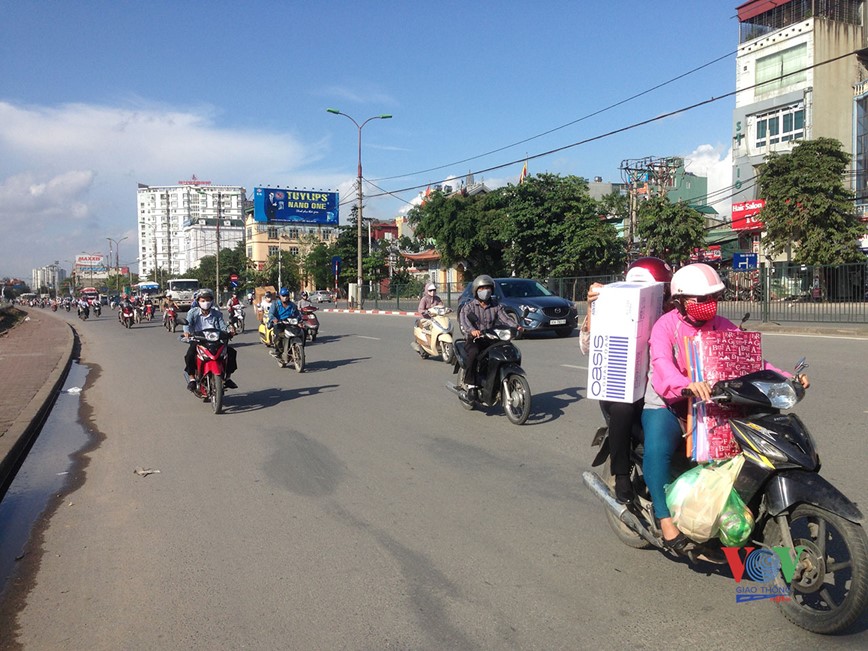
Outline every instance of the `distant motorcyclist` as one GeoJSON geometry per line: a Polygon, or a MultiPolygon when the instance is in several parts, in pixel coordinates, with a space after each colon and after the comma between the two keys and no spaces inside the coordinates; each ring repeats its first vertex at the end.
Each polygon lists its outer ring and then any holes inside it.
{"type": "Polygon", "coordinates": [[[517,328],[518,324],[513,316],[504,309],[499,303],[494,295],[494,281],[489,275],[479,275],[474,280],[471,287],[471,299],[461,306],[458,317],[460,327],[466,338],[465,348],[467,363],[464,381],[464,389],[472,392],[479,387],[477,360],[482,352],[495,342],[482,336],[484,332],[500,325],[517,328]]]}
{"type": "Polygon", "coordinates": [[[429,283],[425,288],[425,292],[420,300],[417,311],[423,318],[430,318],[431,314],[428,312],[429,308],[436,306],[443,306],[443,301],[436,293],[436,285],[433,283],[429,283]]]}
{"type": "Polygon", "coordinates": [[[309,299],[309,295],[307,291],[302,291],[300,295],[300,299],[297,303],[298,310],[302,310],[304,308],[313,306],[312,302],[309,299]]]}
{"type": "Polygon", "coordinates": [[[267,318],[268,327],[274,329],[275,352],[279,355],[278,345],[284,338],[279,335],[283,333],[285,327],[279,322],[286,319],[295,318],[300,318],[300,313],[295,303],[291,301],[289,291],[286,287],[279,289],[279,300],[272,302],[267,318]]]}
{"type": "MultiPolygon", "coordinates": [[[[224,332],[232,332],[226,323],[221,312],[213,308],[214,292],[210,289],[200,289],[197,295],[196,304],[190,308],[187,314],[187,324],[183,326],[183,338],[189,341],[191,333],[200,332],[207,329],[215,329],[224,332]]],[[[185,371],[190,379],[187,386],[188,390],[195,391],[196,387],[196,382],[194,378],[196,371],[196,343],[191,341],[185,356],[185,371]]],[[[227,363],[225,371],[224,384],[226,388],[235,389],[239,386],[230,378],[237,368],[237,351],[227,344],[227,363]]]]}

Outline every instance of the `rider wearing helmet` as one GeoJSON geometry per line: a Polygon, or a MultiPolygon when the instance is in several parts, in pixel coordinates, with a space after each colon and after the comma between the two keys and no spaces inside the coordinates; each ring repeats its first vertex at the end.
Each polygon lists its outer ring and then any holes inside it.
{"type": "Polygon", "coordinates": [[[298,310],[302,310],[304,308],[313,306],[309,299],[309,295],[307,291],[302,291],[300,295],[300,299],[297,303],[298,310]]]}
{"type": "Polygon", "coordinates": [[[266,322],[269,313],[273,302],[273,297],[271,291],[266,291],[262,299],[256,309],[259,315],[260,321],[266,322]]]}
{"type": "Polygon", "coordinates": [[[275,350],[272,352],[279,357],[281,352],[278,346],[278,342],[285,343],[286,338],[279,335],[286,329],[281,321],[292,318],[300,319],[300,314],[295,303],[292,302],[288,288],[284,287],[279,290],[279,300],[272,303],[267,319],[267,326],[274,329],[274,334],[275,350]]]}
{"type": "MultiPolygon", "coordinates": [[[[708,400],[711,396],[711,388],[707,382],[692,382],[683,349],[685,339],[692,339],[698,332],[711,331],[737,330],[737,326],[727,319],[717,315],[718,299],[726,288],[715,269],[701,262],[681,267],[672,277],[671,286],[672,302],[675,308],[663,315],[653,327],[650,339],[650,368],[642,421],[644,432],[643,472],[666,545],[677,552],[683,551],[687,541],[674,524],[666,503],[664,486],[672,480],[670,470],[671,460],[682,437],[678,415],[686,415],[687,401],[681,394],[687,388],[697,399],[708,400]]],[[[808,377],[802,374],[799,378],[805,389],[809,386],[808,377]]],[[[764,367],[786,374],[764,361],[764,367]]]]}
{"type": "MultiPolygon", "coordinates": [[[[610,470],[615,479],[615,496],[618,501],[625,504],[632,501],[634,493],[630,477],[631,467],[630,453],[632,439],[641,426],[641,416],[645,400],[640,399],[633,403],[625,403],[606,401],[600,401],[600,406],[608,425],[608,438],[610,458],[610,470]]],[[[664,296],[663,303],[665,307],[669,293],[669,284],[672,278],[672,270],[668,263],[657,257],[645,257],[635,260],[627,269],[625,281],[635,283],[664,283],[664,296]]],[[[595,282],[588,290],[587,299],[587,313],[580,332],[580,351],[587,356],[590,346],[590,333],[592,306],[599,296],[599,291],[604,285],[595,282]]]]}
{"type": "Polygon", "coordinates": [[[442,300],[436,293],[436,286],[433,282],[426,285],[424,294],[421,298],[416,312],[425,318],[430,318],[431,315],[429,314],[428,309],[435,306],[442,306],[443,304],[442,300]]]}
{"type": "Polygon", "coordinates": [[[471,286],[471,298],[459,308],[459,325],[466,338],[465,348],[467,365],[464,381],[464,390],[475,391],[479,385],[476,362],[481,352],[490,346],[495,341],[482,337],[483,332],[499,325],[519,327],[514,317],[503,309],[494,295],[495,281],[489,276],[484,274],[476,277],[471,286]]]}
{"type": "MultiPolygon", "coordinates": [[[[183,327],[184,338],[189,340],[191,333],[201,332],[206,329],[215,329],[231,333],[231,329],[227,325],[221,312],[213,306],[214,298],[214,292],[210,289],[204,288],[197,291],[195,304],[191,307],[187,314],[186,323],[183,327]]],[[[196,344],[191,341],[185,356],[185,371],[189,378],[187,388],[191,391],[195,391],[196,383],[193,378],[196,371],[196,344]]],[[[236,383],[230,378],[237,368],[237,351],[231,347],[227,345],[227,362],[224,386],[231,389],[238,388],[236,383]]]]}

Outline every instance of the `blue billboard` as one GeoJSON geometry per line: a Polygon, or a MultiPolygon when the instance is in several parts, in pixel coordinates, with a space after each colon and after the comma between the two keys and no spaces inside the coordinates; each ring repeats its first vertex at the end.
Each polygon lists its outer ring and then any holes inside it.
{"type": "Polygon", "coordinates": [[[276,222],[305,223],[338,226],[339,221],[339,193],[330,191],[294,190],[275,188],[254,188],[254,220],[258,222],[276,222]]]}

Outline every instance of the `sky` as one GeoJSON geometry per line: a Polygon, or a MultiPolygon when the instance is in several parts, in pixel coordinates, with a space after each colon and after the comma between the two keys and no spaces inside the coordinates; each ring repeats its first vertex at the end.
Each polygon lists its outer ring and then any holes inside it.
{"type": "MultiPolygon", "coordinates": [[[[738,27],[734,2],[672,0],[668,2],[524,1],[305,0],[232,2],[92,0],[71,2],[0,0],[0,275],[30,279],[31,270],[58,260],[67,270],[78,253],[108,253],[108,239],[131,238],[121,247],[121,264],[136,267],[136,184],[171,185],[194,176],[218,184],[243,185],[251,197],[255,186],[274,186],[339,190],[344,224],[355,196],[359,131],[348,118],[325,111],[333,107],[363,123],[368,117],[391,113],[392,119],[369,121],[361,133],[366,218],[391,219],[406,211],[426,187],[469,174],[493,188],[516,182],[527,157],[529,174],[547,172],[620,182],[622,160],[682,155],[689,171],[709,177],[709,193],[731,185],[732,95],[684,112],[680,110],[734,91],[738,27]],[[629,130],[631,125],[671,113],[668,117],[629,130]]],[[[714,207],[728,216],[728,199],[714,207]]]]}

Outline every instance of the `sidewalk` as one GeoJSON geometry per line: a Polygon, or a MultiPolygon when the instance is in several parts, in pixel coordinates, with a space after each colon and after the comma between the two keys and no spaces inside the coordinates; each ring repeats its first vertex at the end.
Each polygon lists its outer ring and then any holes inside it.
{"type": "Polygon", "coordinates": [[[0,498],[5,491],[36,436],[64,381],[74,349],[74,336],[71,327],[63,320],[52,316],[43,309],[26,308],[29,320],[19,322],[15,327],[0,334],[0,498]]]}

